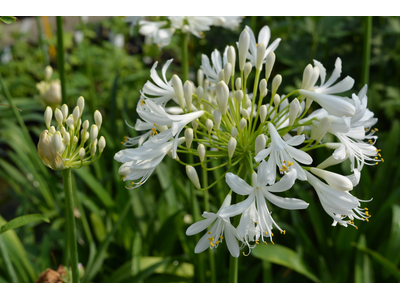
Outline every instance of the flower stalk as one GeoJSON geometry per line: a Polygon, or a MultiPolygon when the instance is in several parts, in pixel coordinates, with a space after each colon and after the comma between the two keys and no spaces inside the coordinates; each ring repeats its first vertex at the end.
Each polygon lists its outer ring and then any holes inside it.
{"type": "Polygon", "coordinates": [[[65,66],[64,63],[65,63],[64,54],[63,32],[63,23],[62,16],[58,16],[56,17],[57,25],[57,61],[59,72],[60,79],[61,83],[61,89],[62,99],[63,103],[67,103],[66,90],[65,66]]]}

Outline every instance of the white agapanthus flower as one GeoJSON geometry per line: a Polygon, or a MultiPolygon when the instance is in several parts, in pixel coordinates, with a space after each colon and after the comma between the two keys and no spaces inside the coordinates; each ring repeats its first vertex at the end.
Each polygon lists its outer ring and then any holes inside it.
{"type": "MultiPolygon", "coordinates": [[[[349,97],[340,95],[353,87],[355,81],[349,76],[336,83],[341,74],[341,60],[337,58],[332,76],[326,81],[326,70],[320,62],[314,60],[314,67],[309,65],[304,69],[302,87],[283,95],[280,91],[283,80],[281,75],[277,74],[269,80],[276,59],[274,51],[280,42],[279,37],[269,46],[270,30],[265,26],[259,34],[257,44],[253,32],[248,27],[240,33],[237,52],[233,46],[226,46],[223,54],[214,49],[210,58],[203,54],[201,68],[197,73],[197,84],[190,81],[182,82],[179,76],[175,74],[167,81],[166,72],[173,60],[168,60],[161,69],[161,78],[156,71],[157,61],[150,70],[150,80],[144,86],[136,108],[140,119],[136,121],[134,129],[143,133],[133,138],[125,137],[124,145],[130,148],[118,152],[114,158],[122,164],[119,171],[125,181],[133,181],[127,188],[136,188],[144,183],[167,154],[178,163],[184,166],[189,179],[200,192],[209,190],[217,183],[200,180],[195,167],[205,172],[217,169],[225,169],[225,174],[215,181],[224,179],[233,193],[247,197],[242,201],[231,205],[231,194],[227,196],[217,213],[203,212],[204,219],[190,226],[187,231],[187,235],[194,235],[212,226],[197,244],[194,252],[198,253],[210,248],[216,248],[225,238],[228,250],[236,258],[240,251],[239,241],[242,247],[254,248],[261,241],[267,243],[267,239],[272,242],[274,228],[284,233],[272,217],[268,202],[283,209],[306,209],[309,204],[299,199],[282,197],[274,194],[291,190],[297,179],[297,184],[302,185],[307,181],[313,186],[325,211],[333,218],[335,224],[356,226],[355,221],[368,220],[370,216],[367,209],[360,207],[363,201],[350,194],[353,187],[361,183],[361,168],[383,161],[380,152],[375,147],[377,129],[370,129],[377,121],[367,107],[367,87],[349,97]],[[326,168],[350,159],[350,175],[338,174],[326,168]],[[322,147],[333,149],[333,154],[320,162],[310,155],[322,147]],[[237,227],[233,226],[231,218],[240,215],[240,221],[237,227]],[[324,138],[327,133],[336,140],[327,142],[324,138]],[[194,158],[188,162],[183,161],[190,154],[194,158]],[[247,175],[243,178],[238,177],[238,173],[247,175]],[[266,71],[260,72],[264,66],[266,71]]],[[[217,24],[220,26],[230,18],[222,17],[168,17],[168,23],[175,29],[201,36],[201,31],[217,24]]],[[[55,135],[55,152],[63,150],[55,135]]],[[[153,27],[162,28],[147,23],[149,33],[153,27]]],[[[56,120],[63,120],[63,115],[57,114],[56,120]]],[[[68,119],[66,123],[73,124],[73,120],[68,119]]]]}

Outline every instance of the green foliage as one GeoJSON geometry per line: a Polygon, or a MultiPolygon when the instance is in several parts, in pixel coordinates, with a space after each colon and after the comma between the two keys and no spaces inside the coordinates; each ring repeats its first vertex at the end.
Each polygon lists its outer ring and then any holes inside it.
{"type": "MultiPolygon", "coordinates": [[[[82,43],[75,42],[73,32],[65,32],[67,97],[66,101],[72,108],[79,96],[84,96],[88,108],[84,117],[92,121],[95,109],[99,109],[103,116],[102,133],[108,142],[102,158],[91,166],[73,172],[77,191],[75,207],[79,260],[86,269],[81,282],[187,282],[212,281],[209,250],[199,256],[192,252],[200,236],[185,236],[186,229],[193,221],[200,220],[205,207],[202,194],[191,188],[183,166],[166,157],[146,183],[138,189],[128,191],[118,175],[119,164],[113,159],[115,153],[123,148],[120,143],[125,135],[137,135],[124,122],[134,125],[137,116],[135,110],[144,83],[149,80],[150,68],[156,59],[162,66],[167,59],[175,58],[168,75],[180,72],[180,55],[179,36],[174,36],[171,44],[162,49],[146,44],[136,30],[130,36],[129,27],[119,16],[96,23],[80,24],[75,28],[85,33],[82,43]],[[123,33],[126,42],[125,49],[116,48],[110,41],[116,33],[123,33]]],[[[385,162],[363,170],[360,184],[350,193],[361,199],[375,199],[367,204],[372,217],[369,223],[357,224],[358,228],[333,227],[311,186],[298,180],[289,195],[311,203],[306,211],[286,211],[270,207],[275,219],[286,231],[286,235],[277,235],[274,245],[256,247],[248,257],[239,257],[239,282],[399,282],[400,248],[400,195],[399,135],[400,89],[398,85],[400,77],[400,19],[396,17],[373,17],[371,63],[367,106],[379,118],[377,147],[381,149],[385,162]]],[[[68,266],[66,224],[61,174],[46,168],[28,143],[11,107],[0,105],[0,228],[12,226],[2,218],[26,221],[0,235],[0,282],[35,282],[41,272],[48,268],[56,269],[61,263],[68,266]],[[42,216],[35,221],[25,219],[28,215],[42,216]],[[50,224],[37,221],[50,219],[50,224]]],[[[254,24],[253,31],[258,32],[265,24],[271,28],[272,38],[283,38],[276,52],[277,59],[272,75],[281,74],[287,81],[286,86],[298,87],[305,66],[314,59],[321,61],[329,71],[338,55],[343,60],[343,73],[356,79],[355,93],[361,88],[363,41],[363,18],[357,17],[247,17],[240,26],[254,24]]],[[[46,105],[38,99],[36,83],[44,79],[44,59],[41,45],[28,43],[25,34],[15,33],[11,61],[0,65],[0,72],[28,130],[33,145],[37,144],[39,135],[44,129],[43,114],[46,105]]],[[[194,82],[196,71],[201,63],[201,52],[209,56],[215,48],[223,52],[225,45],[235,45],[239,33],[213,26],[204,39],[191,38],[189,43],[190,77],[194,82]]],[[[228,252],[223,242],[214,252],[217,282],[228,282],[228,252]]],[[[229,190],[222,180],[209,191],[210,211],[216,211],[229,190]]],[[[318,149],[311,154],[317,163],[330,155],[331,151],[318,149]]],[[[56,45],[56,39],[44,39],[44,50],[56,45]]],[[[59,78],[55,57],[50,56],[50,63],[54,69],[54,78],[59,78]]],[[[8,103],[3,87],[0,91],[0,103],[8,103]]],[[[210,182],[224,173],[208,172],[210,182]]],[[[332,171],[347,172],[338,167],[332,171]]]]}

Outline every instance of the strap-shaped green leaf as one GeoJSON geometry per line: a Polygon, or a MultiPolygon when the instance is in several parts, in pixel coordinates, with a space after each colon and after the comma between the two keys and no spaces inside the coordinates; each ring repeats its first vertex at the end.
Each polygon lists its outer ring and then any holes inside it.
{"type": "Polygon", "coordinates": [[[17,228],[33,222],[39,221],[43,221],[49,223],[50,221],[46,216],[39,214],[29,214],[31,215],[26,215],[15,218],[3,225],[0,230],[0,235],[8,230],[17,228]]]}
{"type": "Polygon", "coordinates": [[[2,16],[1,18],[0,16],[0,20],[5,23],[7,24],[11,24],[15,22],[17,19],[16,17],[12,16],[2,16]]]}

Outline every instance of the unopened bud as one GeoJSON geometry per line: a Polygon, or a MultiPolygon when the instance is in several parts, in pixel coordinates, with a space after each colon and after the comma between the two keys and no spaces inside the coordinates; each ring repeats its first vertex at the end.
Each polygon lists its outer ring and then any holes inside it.
{"type": "Polygon", "coordinates": [[[97,139],[98,133],[98,129],[97,125],[93,124],[91,127],[90,131],[91,143],[93,144],[97,139]]]}
{"type": "Polygon", "coordinates": [[[304,70],[303,73],[303,77],[302,82],[301,89],[305,89],[307,87],[311,77],[313,73],[313,68],[311,64],[308,64],[304,70]]]}
{"type": "Polygon", "coordinates": [[[80,148],[79,152],[79,156],[82,161],[84,159],[86,152],[85,154],[85,150],[82,146],[82,148],[80,148]]]}
{"type": "Polygon", "coordinates": [[[275,94],[277,90],[281,84],[282,80],[282,76],[279,74],[275,76],[272,82],[272,94],[275,94]]]}
{"type": "Polygon", "coordinates": [[[204,79],[204,74],[202,69],[198,69],[197,74],[198,87],[203,87],[204,79]]]}
{"type": "Polygon", "coordinates": [[[77,101],[77,106],[79,107],[80,115],[81,116],[83,112],[85,104],[85,101],[83,97],[81,96],[80,96],[77,101]]]}
{"type": "Polygon", "coordinates": [[[245,108],[246,109],[247,109],[252,105],[252,101],[248,98],[248,95],[246,95],[245,108]]]}
{"type": "Polygon", "coordinates": [[[311,167],[310,170],[311,172],[325,180],[330,186],[337,190],[342,191],[349,191],[353,189],[353,185],[350,179],[342,175],[332,172],[311,167]]]}
{"type": "Polygon", "coordinates": [[[91,156],[94,157],[97,149],[97,138],[94,142],[94,143],[91,144],[91,156]]]}
{"type": "Polygon", "coordinates": [[[88,140],[90,135],[89,132],[86,132],[84,138],[84,143],[88,140]]]}
{"type": "Polygon", "coordinates": [[[49,129],[49,134],[54,134],[56,131],[55,127],[53,126],[52,125],[49,129]]]}
{"type": "Polygon", "coordinates": [[[280,101],[281,100],[279,95],[277,94],[276,93],[273,100],[275,107],[279,107],[280,101]]]}
{"type": "Polygon", "coordinates": [[[257,55],[256,66],[256,70],[262,70],[262,66],[264,58],[266,51],[266,45],[263,43],[262,43],[257,46],[257,55]]]}
{"type": "Polygon", "coordinates": [[[239,90],[235,91],[235,98],[239,104],[240,102],[241,104],[242,98],[243,100],[244,95],[242,90],[239,90]]]}
{"type": "Polygon", "coordinates": [[[274,52],[270,52],[267,57],[266,59],[265,68],[265,78],[268,80],[270,77],[273,66],[276,58],[274,52]]]}
{"type": "Polygon", "coordinates": [[[228,61],[231,64],[232,68],[232,72],[230,76],[234,76],[235,70],[236,54],[235,50],[233,46],[229,46],[227,53],[228,61]]]}
{"type": "Polygon", "coordinates": [[[239,123],[239,127],[241,131],[246,127],[247,123],[246,119],[242,118],[239,123]]]}
{"type": "Polygon", "coordinates": [[[186,171],[187,175],[191,181],[197,189],[201,189],[201,188],[198,175],[194,167],[189,165],[186,166],[186,171]]]}
{"type": "Polygon", "coordinates": [[[102,153],[106,145],[106,141],[104,137],[102,136],[101,136],[98,143],[99,147],[99,153],[102,153]]]}
{"type": "Polygon", "coordinates": [[[181,79],[176,75],[176,74],[172,76],[172,83],[175,94],[181,108],[184,109],[185,105],[183,90],[182,83],[181,79]]]}
{"type": "Polygon", "coordinates": [[[69,130],[74,130],[75,126],[74,128],[74,121],[72,117],[69,117],[66,121],[66,123],[69,128],[69,130]]]}
{"type": "Polygon", "coordinates": [[[255,143],[255,153],[256,157],[257,155],[260,151],[265,149],[267,139],[266,141],[266,139],[264,134],[259,134],[261,135],[257,136],[255,143]]]}
{"type": "Polygon", "coordinates": [[[52,142],[54,146],[56,151],[57,151],[61,156],[64,151],[65,147],[63,143],[63,138],[62,140],[61,133],[58,131],[56,131],[52,138],[52,142]]]}
{"type": "Polygon", "coordinates": [[[248,111],[246,110],[248,109],[241,109],[241,114],[243,117],[244,118],[248,120],[250,119],[250,116],[248,111]]]}
{"type": "Polygon", "coordinates": [[[244,78],[247,79],[250,73],[252,68],[252,64],[250,62],[246,63],[246,64],[244,68],[244,78]]]}
{"type": "Polygon", "coordinates": [[[224,80],[227,85],[229,84],[230,78],[232,75],[232,64],[230,64],[229,62],[225,64],[224,69],[224,80]]]}
{"type": "Polygon", "coordinates": [[[50,80],[52,76],[53,70],[51,66],[46,66],[44,71],[45,75],[45,80],[48,81],[50,80]]]}
{"type": "Polygon", "coordinates": [[[188,127],[185,131],[184,136],[185,134],[186,147],[189,148],[190,148],[193,140],[193,129],[189,128],[188,127]]]}
{"type": "Polygon", "coordinates": [[[200,161],[203,162],[205,158],[206,151],[204,146],[203,144],[199,144],[197,149],[200,161]]]}
{"type": "Polygon", "coordinates": [[[73,139],[73,143],[75,146],[78,142],[78,137],[76,136],[75,135],[73,139]]]}
{"type": "Polygon", "coordinates": [[[97,109],[94,114],[94,119],[95,123],[97,126],[99,130],[100,130],[102,123],[102,116],[101,114],[97,109]]]}
{"type": "Polygon", "coordinates": [[[56,120],[60,127],[61,125],[62,127],[63,121],[64,120],[63,113],[59,110],[61,109],[56,108],[54,112],[54,116],[56,120]]]}
{"type": "Polygon", "coordinates": [[[222,71],[221,69],[218,75],[219,77],[218,76],[218,81],[225,81],[225,73],[223,68],[222,71]]]}
{"type": "Polygon", "coordinates": [[[259,90],[260,92],[260,97],[263,98],[267,95],[268,91],[267,86],[267,81],[264,79],[263,78],[260,82],[259,90]]]}
{"type": "Polygon", "coordinates": [[[221,119],[222,121],[222,116],[221,111],[217,108],[216,108],[213,113],[213,117],[215,125],[216,130],[219,130],[220,129],[221,119]]]}
{"type": "Polygon", "coordinates": [[[47,130],[48,129],[50,128],[53,112],[51,107],[47,106],[44,114],[44,119],[46,126],[47,130]]]}
{"type": "Polygon", "coordinates": [[[301,135],[304,129],[304,126],[301,126],[297,127],[297,135],[301,135]]]}
{"type": "Polygon", "coordinates": [[[63,116],[63,122],[66,122],[66,120],[68,116],[68,106],[65,104],[64,103],[61,107],[61,111],[63,116]]]}
{"type": "Polygon", "coordinates": [[[207,119],[205,124],[208,131],[209,134],[212,130],[213,126],[213,121],[211,119],[207,119]]]}
{"type": "Polygon", "coordinates": [[[196,131],[198,127],[197,119],[195,120],[193,120],[192,123],[193,130],[196,131]]]}
{"type": "Polygon", "coordinates": [[[228,142],[228,154],[229,158],[233,158],[232,157],[236,148],[237,142],[235,138],[233,137],[231,137],[228,142]]]}
{"type": "Polygon", "coordinates": [[[236,138],[236,137],[238,133],[238,131],[236,127],[232,127],[231,132],[231,136],[235,138],[236,138]]]}
{"type": "Polygon", "coordinates": [[[300,104],[297,98],[295,98],[291,103],[289,109],[289,126],[291,126],[295,123],[294,122],[298,116],[300,108],[300,104]]]}
{"type": "Polygon", "coordinates": [[[317,140],[321,140],[329,128],[332,122],[331,118],[327,116],[328,117],[324,117],[319,123],[318,126],[313,126],[312,129],[311,135],[311,139],[317,140]]]}
{"type": "Polygon", "coordinates": [[[244,29],[240,35],[238,45],[239,66],[240,71],[243,71],[245,67],[246,59],[248,53],[250,42],[250,36],[246,29],[244,29]]]}
{"type": "Polygon", "coordinates": [[[64,126],[63,125],[60,129],[60,131],[62,135],[63,137],[67,131],[66,131],[64,126]]]}
{"type": "Polygon", "coordinates": [[[67,132],[66,131],[63,135],[63,139],[65,143],[65,144],[69,146],[70,142],[70,134],[67,132]]]}
{"type": "Polygon", "coordinates": [[[259,115],[260,113],[260,122],[263,123],[264,123],[265,120],[267,115],[267,109],[266,105],[262,105],[260,108],[259,115]]]}
{"type": "Polygon", "coordinates": [[[227,111],[228,107],[229,89],[225,82],[221,81],[217,84],[216,89],[216,93],[218,105],[221,111],[222,115],[225,115],[227,111]]]}
{"type": "Polygon", "coordinates": [[[190,81],[187,80],[185,83],[183,88],[184,92],[184,97],[186,102],[186,106],[189,111],[191,111],[192,105],[192,86],[190,82],[190,81]]]}
{"type": "Polygon", "coordinates": [[[83,130],[86,132],[88,130],[89,126],[89,121],[87,120],[85,120],[82,125],[83,130]]]}
{"type": "Polygon", "coordinates": [[[239,76],[237,79],[236,77],[235,86],[237,91],[241,90],[241,79],[239,76]]]}
{"type": "Polygon", "coordinates": [[[73,115],[74,125],[77,126],[79,121],[80,115],[80,110],[78,106],[76,106],[73,111],[73,115]]]}

